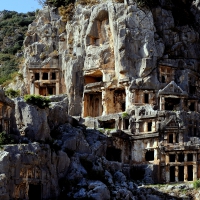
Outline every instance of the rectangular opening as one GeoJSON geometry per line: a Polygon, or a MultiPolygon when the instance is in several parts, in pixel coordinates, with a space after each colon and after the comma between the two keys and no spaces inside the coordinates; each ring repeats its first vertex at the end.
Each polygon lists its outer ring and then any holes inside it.
{"type": "Polygon", "coordinates": [[[93,93],[85,94],[84,101],[84,117],[90,116],[93,117],[101,116],[102,114],[103,109],[102,108],[102,93],[98,92],[97,93],[93,93]]]}
{"type": "Polygon", "coordinates": [[[101,120],[98,121],[100,125],[100,128],[110,129],[114,129],[115,127],[115,119],[110,119],[112,120],[104,121],[99,121],[101,120]]]}
{"type": "Polygon", "coordinates": [[[114,148],[116,147],[107,147],[106,154],[106,159],[110,161],[116,161],[121,162],[121,150],[119,149],[114,148]]]}
{"type": "Polygon", "coordinates": [[[172,133],[168,135],[168,143],[173,143],[173,134],[172,133]]]}
{"type": "Polygon", "coordinates": [[[178,171],[179,169],[178,174],[178,180],[180,181],[184,181],[184,166],[178,166],[178,171]]]}
{"type": "Polygon", "coordinates": [[[187,154],[187,161],[193,161],[193,155],[194,154],[191,153],[187,154]]]}
{"type": "Polygon", "coordinates": [[[89,75],[85,75],[84,78],[84,83],[86,84],[99,82],[103,81],[103,75],[101,71],[99,70],[95,71],[93,74],[89,75]]]}
{"type": "Polygon", "coordinates": [[[42,79],[44,80],[48,80],[48,73],[43,73],[42,79]]]}
{"type": "Polygon", "coordinates": [[[53,87],[49,87],[47,88],[48,92],[48,95],[53,95],[53,87]]]}
{"type": "Polygon", "coordinates": [[[196,86],[189,85],[189,92],[192,96],[193,95],[196,93],[196,86]]]}
{"type": "Polygon", "coordinates": [[[188,165],[187,167],[188,177],[188,181],[193,181],[193,165],[188,165]]]}
{"type": "Polygon", "coordinates": [[[145,160],[148,161],[153,161],[154,159],[154,150],[150,150],[152,151],[147,151],[145,155],[145,160]]]}
{"type": "Polygon", "coordinates": [[[169,154],[169,161],[171,162],[175,162],[175,154],[169,154]]]}
{"type": "Polygon", "coordinates": [[[165,110],[171,110],[169,111],[176,110],[177,106],[181,105],[180,104],[180,99],[178,98],[165,98],[165,110]]]}
{"type": "Polygon", "coordinates": [[[129,119],[124,119],[124,129],[127,130],[129,126],[129,119]]]}
{"type": "Polygon", "coordinates": [[[163,74],[161,77],[161,82],[164,83],[166,82],[165,77],[163,74]]]}
{"type": "Polygon", "coordinates": [[[197,136],[197,131],[196,127],[194,127],[193,132],[194,132],[194,136],[197,136]]]}
{"type": "Polygon", "coordinates": [[[193,102],[191,102],[189,108],[190,111],[195,111],[195,103],[193,102]]]}
{"type": "Polygon", "coordinates": [[[175,166],[170,166],[170,182],[175,182],[175,166]]]}
{"type": "Polygon", "coordinates": [[[152,130],[152,122],[148,122],[148,132],[151,132],[152,130]]]}
{"type": "Polygon", "coordinates": [[[35,80],[39,80],[40,78],[40,74],[39,73],[35,73],[35,80]]]}
{"type": "Polygon", "coordinates": [[[29,200],[41,200],[41,185],[39,185],[29,184],[29,189],[28,194],[29,200]]]}
{"type": "Polygon", "coordinates": [[[54,71],[52,74],[52,80],[56,80],[56,73],[54,71]]]}
{"type": "Polygon", "coordinates": [[[47,96],[46,87],[40,87],[39,90],[39,94],[43,96],[47,96]]]}
{"type": "Polygon", "coordinates": [[[144,93],[144,103],[149,103],[149,94],[148,93],[144,93]]]}
{"type": "Polygon", "coordinates": [[[182,153],[178,154],[178,162],[184,162],[184,155],[185,154],[182,153]]]}
{"type": "Polygon", "coordinates": [[[144,179],[145,171],[144,167],[138,166],[132,166],[130,170],[130,178],[136,181],[144,179]]]}
{"type": "Polygon", "coordinates": [[[118,108],[117,112],[121,112],[125,111],[126,107],[126,103],[125,102],[126,96],[125,89],[117,89],[119,90],[115,90],[114,93],[114,103],[117,108],[118,108]]]}

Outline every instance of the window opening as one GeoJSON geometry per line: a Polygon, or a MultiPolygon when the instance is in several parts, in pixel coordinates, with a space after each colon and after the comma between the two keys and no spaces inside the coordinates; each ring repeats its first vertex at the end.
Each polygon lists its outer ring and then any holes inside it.
{"type": "Polygon", "coordinates": [[[145,155],[145,160],[148,161],[153,161],[154,159],[154,150],[152,151],[147,151],[145,155]]]}

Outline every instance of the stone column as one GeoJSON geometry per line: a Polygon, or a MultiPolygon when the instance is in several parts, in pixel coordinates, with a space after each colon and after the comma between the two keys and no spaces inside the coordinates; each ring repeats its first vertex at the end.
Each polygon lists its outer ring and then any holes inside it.
{"type": "Polygon", "coordinates": [[[148,128],[148,122],[145,122],[144,125],[144,132],[147,132],[148,130],[147,126],[148,128]]]}
{"type": "Polygon", "coordinates": [[[188,176],[187,165],[184,165],[184,182],[188,180],[188,176]]]}
{"type": "Polygon", "coordinates": [[[39,80],[41,81],[42,80],[42,76],[43,74],[40,70],[39,75],[39,80]]]}
{"type": "Polygon", "coordinates": [[[176,135],[177,134],[173,133],[173,143],[176,143],[176,135]]]}
{"type": "Polygon", "coordinates": [[[181,98],[180,101],[180,109],[183,110],[184,104],[184,98],[181,98]]]}
{"type": "Polygon", "coordinates": [[[195,110],[197,113],[198,109],[198,104],[196,100],[195,102],[195,110]]]}
{"type": "Polygon", "coordinates": [[[167,164],[165,170],[166,168],[166,183],[169,183],[170,181],[170,166],[168,165],[167,164]]]}
{"type": "Polygon", "coordinates": [[[162,96],[160,96],[160,110],[165,110],[165,98],[162,96]]]}
{"type": "Polygon", "coordinates": [[[187,162],[187,153],[184,153],[184,162],[187,162]]]}
{"type": "Polygon", "coordinates": [[[32,83],[31,81],[30,88],[30,93],[31,95],[35,94],[35,87],[34,82],[32,83]]]}
{"type": "Polygon", "coordinates": [[[197,164],[194,164],[193,167],[193,180],[197,180],[197,164]]]}
{"type": "Polygon", "coordinates": [[[125,111],[129,108],[131,108],[133,104],[132,105],[132,100],[133,92],[132,94],[126,85],[125,88],[125,95],[126,93],[125,102],[125,111]]]}
{"type": "Polygon", "coordinates": [[[106,99],[106,93],[105,88],[102,88],[102,104],[103,110],[102,115],[106,115],[107,113],[106,99]]]}
{"type": "Polygon", "coordinates": [[[178,182],[180,180],[178,178],[179,170],[178,166],[175,166],[175,182],[178,182]]]}
{"type": "Polygon", "coordinates": [[[59,82],[56,82],[56,84],[55,91],[56,89],[55,94],[58,95],[59,93],[59,82]]]}
{"type": "Polygon", "coordinates": [[[48,74],[48,80],[51,80],[51,76],[50,78],[51,73],[49,71],[48,74]]]}

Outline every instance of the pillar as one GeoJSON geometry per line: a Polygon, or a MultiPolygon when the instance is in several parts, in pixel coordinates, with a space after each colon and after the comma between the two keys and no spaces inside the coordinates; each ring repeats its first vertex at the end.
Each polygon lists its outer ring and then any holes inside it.
{"type": "Polygon", "coordinates": [[[184,182],[188,180],[188,176],[187,165],[184,165],[184,182]]]}
{"type": "Polygon", "coordinates": [[[40,70],[39,75],[39,80],[42,80],[42,76],[43,74],[40,70]]]}
{"type": "Polygon", "coordinates": [[[148,132],[148,122],[145,122],[144,125],[144,132],[148,132]]]}
{"type": "Polygon", "coordinates": [[[175,166],[175,182],[178,182],[180,180],[178,178],[179,170],[178,166],[175,166]]]}
{"type": "Polygon", "coordinates": [[[160,97],[160,110],[165,110],[165,98],[161,96],[160,97]]]}
{"type": "Polygon", "coordinates": [[[57,96],[59,93],[59,82],[56,82],[55,93],[57,96]]]}
{"type": "Polygon", "coordinates": [[[184,106],[184,99],[182,97],[180,100],[180,110],[183,110],[184,106]]]}
{"type": "Polygon", "coordinates": [[[166,165],[166,169],[165,167],[166,171],[165,175],[166,173],[166,183],[169,183],[170,181],[170,166],[168,165],[166,165]]]}
{"type": "Polygon", "coordinates": [[[197,180],[197,164],[194,164],[193,167],[193,180],[197,180]]]}

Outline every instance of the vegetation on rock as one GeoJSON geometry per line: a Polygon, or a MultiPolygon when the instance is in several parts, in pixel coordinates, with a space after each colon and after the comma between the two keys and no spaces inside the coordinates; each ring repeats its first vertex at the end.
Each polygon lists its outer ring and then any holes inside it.
{"type": "Polygon", "coordinates": [[[9,98],[14,98],[20,96],[20,91],[19,90],[15,90],[11,88],[5,91],[6,96],[11,97],[9,98]]]}
{"type": "Polygon", "coordinates": [[[10,82],[13,78],[13,74],[19,70],[19,63],[21,62],[22,58],[19,56],[15,56],[16,53],[22,53],[23,39],[24,41],[26,31],[28,30],[28,26],[35,18],[35,12],[22,13],[18,13],[14,11],[9,11],[5,10],[0,12],[0,48],[0,80],[0,84],[4,86],[10,83],[10,82]]]}
{"type": "Polygon", "coordinates": [[[0,145],[13,144],[15,143],[15,141],[11,136],[11,135],[4,132],[3,132],[1,133],[0,134],[0,145]]]}
{"type": "Polygon", "coordinates": [[[50,103],[50,99],[46,97],[43,97],[39,95],[26,95],[25,94],[24,99],[26,102],[31,104],[34,105],[39,106],[37,107],[44,109],[42,108],[49,107],[50,103]]]}
{"type": "Polygon", "coordinates": [[[193,187],[196,189],[200,188],[200,180],[195,180],[193,183],[193,187]]]}

